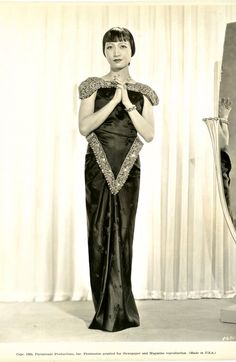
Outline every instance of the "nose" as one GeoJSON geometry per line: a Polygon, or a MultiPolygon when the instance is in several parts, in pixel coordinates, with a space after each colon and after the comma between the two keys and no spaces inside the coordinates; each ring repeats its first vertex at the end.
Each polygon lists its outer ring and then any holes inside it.
{"type": "Polygon", "coordinates": [[[120,54],[120,50],[118,46],[115,46],[114,49],[113,55],[116,56],[118,56],[120,54]]]}

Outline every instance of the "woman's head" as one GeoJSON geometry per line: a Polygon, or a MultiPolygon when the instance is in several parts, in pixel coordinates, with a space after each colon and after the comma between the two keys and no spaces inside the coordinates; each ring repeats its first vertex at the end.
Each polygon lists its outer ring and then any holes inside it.
{"type": "Polygon", "coordinates": [[[106,57],[105,51],[105,47],[106,43],[111,42],[120,42],[124,41],[125,42],[129,42],[131,50],[131,55],[132,57],[135,53],[135,44],[133,36],[128,29],[119,27],[116,27],[112,28],[105,33],[103,39],[103,53],[106,57]]]}

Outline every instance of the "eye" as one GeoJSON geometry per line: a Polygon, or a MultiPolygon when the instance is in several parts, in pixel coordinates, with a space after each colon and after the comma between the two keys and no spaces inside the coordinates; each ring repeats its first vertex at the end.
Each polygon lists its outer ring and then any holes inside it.
{"type": "Polygon", "coordinates": [[[112,47],[113,46],[109,45],[105,48],[108,50],[112,48],[112,47]]]}
{"type": "Polygon", "coordinates": [[[128,47],[124,44],[120,46],[122,47],[120,48],[126,48],[128,47]]]}

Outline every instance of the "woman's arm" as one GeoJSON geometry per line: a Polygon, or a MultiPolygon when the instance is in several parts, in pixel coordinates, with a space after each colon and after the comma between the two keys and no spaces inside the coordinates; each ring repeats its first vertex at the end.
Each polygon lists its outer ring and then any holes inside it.
{"type": "Polygon", "coordinates": [[[89,97],[81,100],[79,112],[79,128],[80,132],[83,136],[87,136],[89,134],[95,129],[99,127],[106,119],[116,106],[121,100],[121,90],[117,88],[112,100],[103,107],[96,112],[94,112],[94,107],[96,95],[96,91],[89,97]]]}
{"type": "MultiPolygon", "coordinates": [[[[143,137],[146,142],[149,142],[153,140],[154,136],[154,123],[153,108],[150,102],[147,98],[148,97],[144,96],[144,102],[142,115],[135,109],[128,112],[132,122],[138,133],[143,137]]],[[[134,106],[131,102],[128,96],[127,90],[123,85],[122,90],[122,102],[126,108],[126,109],[130,109],[134,106]]]]}

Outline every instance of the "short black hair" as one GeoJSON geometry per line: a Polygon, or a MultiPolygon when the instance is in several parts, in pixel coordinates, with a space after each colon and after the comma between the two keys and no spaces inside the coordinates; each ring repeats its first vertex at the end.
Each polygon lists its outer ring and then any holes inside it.
{"type": "Polygon", "coordinates": [[[114,27],[110,29],[104,34],[103,41],[103,53],[105,56],[105,46],[106,42],[126,41],[129,41],[131,48],[131,55],[132,57],[135,53],[135,44],[133,36],[129,30],[125,28],[121,27],[114,27]]]}

